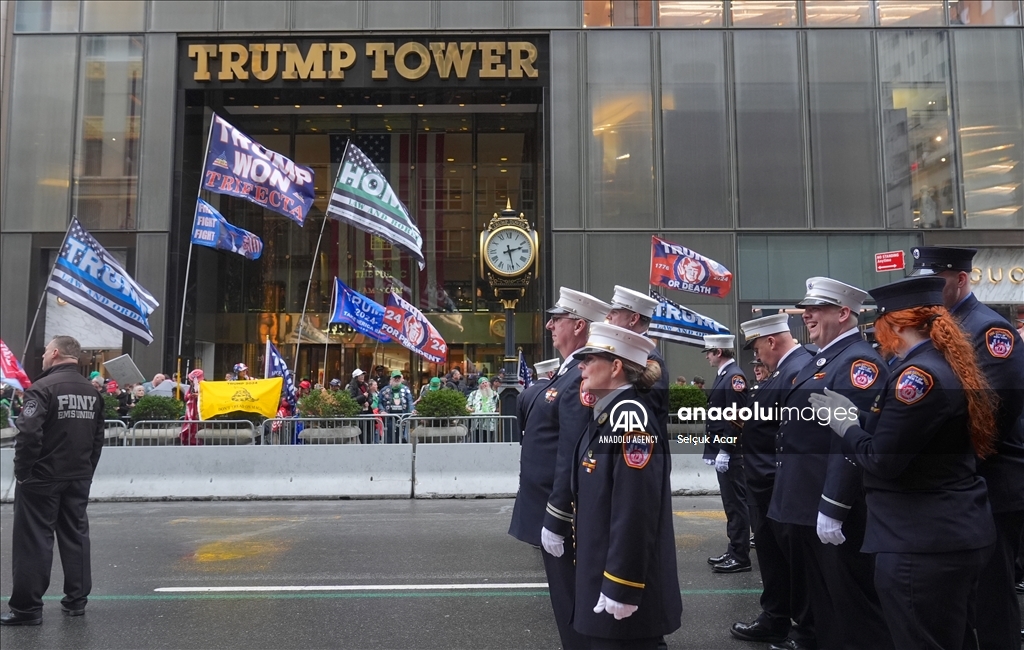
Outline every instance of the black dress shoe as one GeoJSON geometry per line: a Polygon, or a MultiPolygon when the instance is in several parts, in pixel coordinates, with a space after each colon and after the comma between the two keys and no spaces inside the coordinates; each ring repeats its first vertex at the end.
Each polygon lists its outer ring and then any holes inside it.
{"type": "Polygon", "coordinates": [[[9,613],[0,614],[0,625],[8,626],[27,625],[40,625],[42,621],[41,615],[33,616],[29,614],[23,614],[12,612],[7,612],[9,613]]]}
{"type": "Polygon", "coordinates": [[[61,609],[62,613],[66,616],[75,617],[82,616],[86,613],[84,608],[74,609],[65,607],[62,605],[61,609]]]}
{"type": "Polygon", "coordinates": [[[779,630],[775,629],[767,622],[760,618],[751,623],[738,622],[733,625],[730,631],[733,637],[746,641],[774,643],[780,643],[786,640],[787,630],[779,630]]]}
{"type": "Polygon", "coordinates": [[[752,566],[750,562],[742,563],[731,557],[729,559],[712,567],[712,571],[715,573],[734,573],[747,572],[751,571],[752,566]]]}
{"type": "Polygon", "coordinates": [[[716,557],[709,557],[707,560],[708,564],[712,566],[722,563],[731,558],[730,554],[728,552],[716,557]]]}
{"type": "Polygon", "coordinates": [[[781,643],[769,645],[769,650],[810,650],[809,646],[802,645],[792,639],[788,638],[781,643]]]}

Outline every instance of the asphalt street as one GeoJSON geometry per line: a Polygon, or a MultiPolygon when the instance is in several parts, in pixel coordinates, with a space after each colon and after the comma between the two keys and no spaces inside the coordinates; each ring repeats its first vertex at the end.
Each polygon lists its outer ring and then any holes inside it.
{"type": "MultiPolygon", "coordinates": [[[[412,648],[558,648],[539,552],[506,535],[513,502],[509,499],[381,500],[125,503],[96,503],[89,505],[94,589],[84,617],[62,617],[59,602],[63,577],[57,552],[41,627],[0,628],[0,645],[6,650],[34,648],[116,649],[181,648],[336,648],[369,649],[412,648]]],[[[735,641],[727,633],[732,622],[757,615],[760,582],[757,570],[737,575],[712,575],[705,559],[726,550],[725,520],[718,497],[674,497],[675,528],[684,611],[682,628],[668,639],[669,648],[741,650],[766,646],[735,641]]],[[[12,505],[0,506],[0,590],[4,611],[10,594],[12,505]]]]}

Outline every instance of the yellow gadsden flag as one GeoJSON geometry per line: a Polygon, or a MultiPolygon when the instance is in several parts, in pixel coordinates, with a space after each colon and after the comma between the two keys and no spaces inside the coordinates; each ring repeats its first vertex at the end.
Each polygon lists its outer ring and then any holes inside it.
{"type": "Polygon", "coordinates": [[[283,378],[278,377],[268,379],[233,381],[204,381],[200,383],[198,403],[200,419],[205,421],[215,416],[240,411],[259,414],[269,418],[275,417],[280,403],[283,378]]]}

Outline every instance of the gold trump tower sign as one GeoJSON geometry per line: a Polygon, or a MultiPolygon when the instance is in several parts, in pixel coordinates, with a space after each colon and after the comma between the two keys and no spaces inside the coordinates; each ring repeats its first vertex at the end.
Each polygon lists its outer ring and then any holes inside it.
{"type": "Polygon", "coordinates": [[[495,40],[475,36],[462,38],[457,37],[396,40],[359,39],[243,42],[231,41],[213,43],[190,41],[182,42],[181,81],[186,88],[207,88],[214,86],[259,85],[280,87],[297,82],[331,84],[341,83],[352,86],[401,85],[434,81],[441,85],[534,85],[539,82],[547,59],[546,42],[533,36],[495,40]]]}

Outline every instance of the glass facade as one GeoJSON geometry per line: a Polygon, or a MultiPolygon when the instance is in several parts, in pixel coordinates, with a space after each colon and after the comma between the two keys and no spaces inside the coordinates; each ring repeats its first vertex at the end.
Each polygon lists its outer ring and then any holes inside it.
{"type": "Polygon", "coordinates": [[[379,362],[416,371],[436,370],[397,346],[376,346],[326,322],[334,276],[380,302],[396,291],[424,310],[453,348],[448,364],[471,363],[497,368],[505,316],[479,272],[477,237],[491,215],[509,201],[541,230],[542,273],[519,306],[516,335],[531,361],[547,357],[542,312],[563,283],[608,299],[616,282],[644,288],[650,234],[693,248],[723,263],[737,275],[737,286],[726,301],[678,294],[675,299],[733,327],[756,307],[798,299],[805,275],[826,274],[868,288],[891,278],[873,271],[871,254],[925,243],[1024,248],[1024,63],[1020,3],[946,0],[493,0],[478,3],[358,0],[263,2],[257,12],[239,12],[235,0],[24,1],[14,5],[4,120],[2,250],[26,257],[29,275],[5,275],[0,300],[5,343],[21,348],[50,254],[73,214],[147,278],[163,307],[154,315],[164,335],[139,358],[173,360],[181,311],[187,242],[208,120],[214,110],[268,147],[315,169],[318,195],[305,228],[236,198],[206,196],[230,221],[263,237],[264,256],[256,263],[207,249],[195,250],[186,313],[186,344],[220,371],[240,360],[257,365],[266,335],[285,347],[297,343],[298,316],[306,304],[300,373],[325,377],[379,362]],[[336,42],[362,32],[385,41],[423,33],[440,40],[539,38],[549,58],[535,84],[496,86],[476,74],[429,83],[399,78],[389,57],[389,80],[257,81],[202,92],[181,85],[182,37],[212,43],[265,41],[267,30],[336,42]],[[345,141],[372,151],[421,228],[428,265],[423,272],[384,242],[329,220],[314,256],[331,185],[345,141]],[[143,267],[159,249],[161,273],[143,267]]]}

